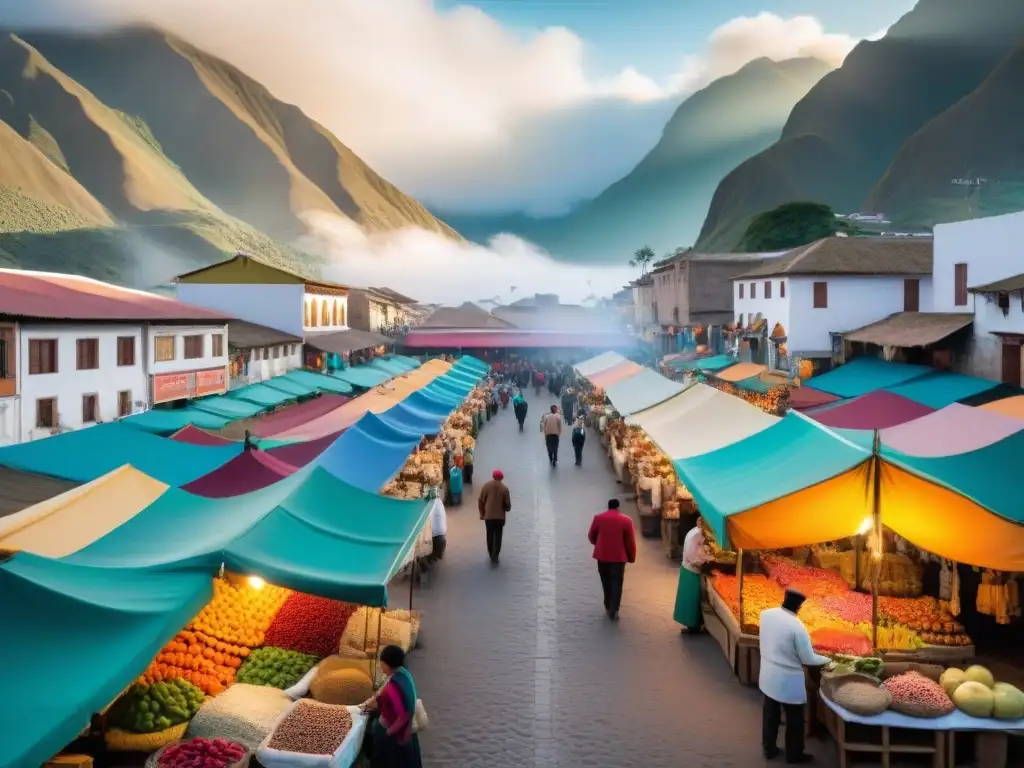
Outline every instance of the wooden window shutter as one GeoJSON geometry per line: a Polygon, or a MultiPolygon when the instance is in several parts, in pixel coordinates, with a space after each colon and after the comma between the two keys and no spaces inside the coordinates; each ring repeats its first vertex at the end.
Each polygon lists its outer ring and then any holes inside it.
{"type": "Polygon", "coordinates": [[[954,265],[955,269],[955,300],[954,302],[956,306],[966,306],[968,302],[967,300],[968,294],[967,290],[968,274],[968,267],[967,263],[958,263],[954,265]]]}
{"type": "Polygon", "coordinates": [[[827,282],[815,282],[813,285],[813,308],[828,308],[828,299],[827,282]]]}

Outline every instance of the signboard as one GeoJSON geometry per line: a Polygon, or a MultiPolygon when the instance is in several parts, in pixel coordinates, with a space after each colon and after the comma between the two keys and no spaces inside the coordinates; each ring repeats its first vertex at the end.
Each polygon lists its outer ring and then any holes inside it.
{"type": "Polygon", "coordinates": [[[152,403],[156,404],[180,399],[200,397],[207,395],[223,393],[227,390],[227,380],[225,367],[182,373],[152,375],[152,403]]]}

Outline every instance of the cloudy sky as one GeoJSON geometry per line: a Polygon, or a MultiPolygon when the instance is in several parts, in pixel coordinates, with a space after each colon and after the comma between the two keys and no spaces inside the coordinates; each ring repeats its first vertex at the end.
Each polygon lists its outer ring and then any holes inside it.
{"type": "Polygon", "coordinates": [[[787,58],[811,54],[838,65],[858,40],[879,34],[915,3],[909,0],[639,0],[241,0],[0,0],[3,23],[112,24],[143,21],[156,23],[231,61],[267,85],[278,97],[299,104],[390,180],[435,208],[450,212],[510,212],[557,213],[594,194],[629,170],[656,141],[672,109],[690,92],[758,57],[787,58]]]}

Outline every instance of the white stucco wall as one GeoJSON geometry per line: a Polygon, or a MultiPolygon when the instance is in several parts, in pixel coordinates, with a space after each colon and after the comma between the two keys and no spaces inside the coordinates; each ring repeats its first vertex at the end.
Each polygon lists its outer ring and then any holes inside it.
{"type": "Polygon", "coordinates": [[[44,325],[22,324],[18,347],[18,373],[20,381],[20,434],[11,442],[24,442],[49,436],[50,429],[36,429],[36,399],[56,397],[60,426],[69,429],[82,428],[82,395],[97,394],[97,416],[100,421],[111,421],[117,418],[118,396],[119,391],[130,391],[132,401],[148,401],[148,389],[144,363],[143,328],[139,325],[44,325]],[[31,339],[57,339],[57,372],[50,374],[30,374],[29,353],[31,339]],[[77,370],[77,339],[97,338],[99,342],[98,369],[77,370]],[[135,340],[135,363],[131,366],[117,366],[117,340],[118,336],[132,336],[135,340]]]}
{"type": "MultiPolygon", "coordinates": [[[[313,292],[308,292],[303,294],[303,330],[321,331],[328,330],[343,330],[348,328],[348,296],[339,296],[320,294],[313,292]],[[325,303],[328,307],[328,323],[323,323],[323,307],[325,303]],[[340,307],[341,314],[339,318],[342,322],[335,323],[335,306],[340,307]],[[317,317],[313,319],[312,312],[314,305],[317,310],[317,317]],[[309,311],[310,323],[306,323],[307,307],[309,311]]],[[[304,335],[299,331],[296,335],[304,335]]]]}
{"type": "Polygon", "coordinates": [[[17,443],[20,427],[20,399],[14,396],[0,398],[0,447],[17,443]]]}
{"type": "Polygon", "coordinates": [[[764,283],[769,279],[761,278],[753,281],[749,279],[733,281],[734,321],[738,324],[748,325],[752,317],[760,313],[766,318],[770,334],[776,323],[781,323],[787,333],[791,333],[790,322],[790,296],[788,278],[773,277],[769,280],[772,284],[771,299],[765,299],[764,283]],[[755,298],[751,298],[750,285],[752,281],[756,286],[755,298]],[[785,298],[781,296],[782,292],[781,285],[787,282],[785,298]],[[739,297],[741,284],[743,288],[743,298],[739,297]]]}
{"type": "Polygon", "coordinates": [[[302,344],[297,343],[290,345],[294,350],[291,355],[287,354],[289,344],[277,347],[279,357],[273,358],[273,347],[259,350],[250,350],[246,376],[232,380],[232,387],[235,388],[263,381],[302,367],[302,344]]]}
{"type": "Polygon", "coordinates": [[[146,361],[146,372],[151,375],[174,373],[183,373],[226,366],[228,362],[228,333],[225,325],[206,325],[176,326],[150,326],[147,330],[146,361]],[[156,343],[155,339],[160,336],[175,336],[175,356],[173,360],[165,361],[156,361],[156,343]],[[203,335],[203,356],[198,358],[185,358],[184,336],[203,335]],[[216,356],[212,355],[213,347],[211,337],[214,333],[223,335],[222,354],[216,356]]]}
{"type": "Polygon", "coordinates": [[[216,284],[182,283],[177,286],[177,298],[184,302],[220,311],[232,317],[269,327],[297,336],[303,336],[303,298],[305,287],[300,284],[216,284]]]}

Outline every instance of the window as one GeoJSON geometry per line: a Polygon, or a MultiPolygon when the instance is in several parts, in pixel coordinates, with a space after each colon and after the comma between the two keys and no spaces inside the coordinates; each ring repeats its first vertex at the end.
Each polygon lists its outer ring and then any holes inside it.
{"type": "Polygon", "coordinates": [[[82,420],[83,424],[93,423],[97,421],[97,394],[87,394],[82,396],[82,420]]]}
{"type": "Polygon", "coordinates": [[[34,339],[29,341],[29,374],[43,374],[56,373],[58,369],[57,362],[57,339],[34,339]]]}
{"type": "Polygon", "coordinates": [[[737,322],[737,326],[742,327],[743,327],[744,323],[744,315],[745,314],[741,313],[738,315],[737,322]]]}
{"type": "Polygon", "coordinates": [[[275,346],[273,349],[272,354],[273,359],[279,359],[280,351],[280,347],[275,346]]]}
{"type": "Polygon", "coordinates": [[[786,297],[786,284],[783,279],[780,283],[780,291],[779,295],[781,299],[786,297]]]}
{"type": "Polygon", "coordinates": [[[904,279],[904,312],[919,312],[920,290],[920,284],[919,279],[904,279]]]}
{"type": "Polygon", "coordinates": [[[325,299],[322,306],[322,313],[321,324],[328,327],[331,323],[331,307],[329,302],[325,299]]]}
{"type": "Polygon", "coordinates": [[[120,367],[135,365],[135,338],[131,336],[117,337],[117,365],[120,367]]]}
{"type": "Polygon", "coordinates": [[[14,345],[9,342],[6,331],[0,330],[0,379],[7,378],[10,376],[9,363],[8,357],[14,345]]]}
{"type": "Polygon", "coordinates": [[[764,282],[764,299],[771,299],[772,295],[772,290],[771,292],[772,285],[771,281],[769,280],[764,282]]]}
{"type": "Polygon", "coordinates": [[[123,417],[131,415],[133,410],[132,399],[132,394],[130,390],[118,391],[118,416],[123,417]]]}
{"type": "Polygon", "coordinates": [[[744,284],[739,282],[738,287],[738,296],[739,300],[744,298],[744,284]]]}
{"type": "Polygon", "coordinates": [[[155,339],[154,362],[162,362],[173,361],[176,355],[175,346],[175,337],[171,335],[157,336],[155,339]]]}
{"type": "Polygon", "coordinates": [[[77,370],[93,370],[99,368],[98,357],[98,339],[94,338],[88,339],[80,339],[76,340],[76,364],[77,370]]]}
{"type": "Polygon", "coordinates": [[[221,357],[224,353],[224,338],[223,334],[212,334],[211,338],[212,342],[212,350],[211,355],[214,357],[221,357]]]}
{"type": "Polygon", "coordinates": [[[304,306],[304,327],[312,327],[310,306],[307,302],[304,306]]]}
{"type": "Polygon", "coordinates": [[[204,335],[189,335],[184,337],[184,359],[195,359],[203,357],[204,347],[204,335]]]}
{"type": "Polygon", "coordinates": [[[293,356],[295,353],[295,345],[290,343],[287,347],[287,352],[288,356],[293,356]]]}
{"type": "Polygon", "coordinates": [[[756,298],[756,284],[754,283],[750,283],[749,287],[750,291],[750,296],[751,300],[756,298]]]}
{"type": "Polygon", "coordinates": [[[958,263],[954,265],[955,273],[955,283],[954,287],[955,293],[954,302],[955,306],[967,306],[967,282],[968,278],[967,271],[968,265],[965,263],[958,263]]]}
{"type": "Polygon", "coordinates": [[[338,318],[337,325],[345,325],[346,321],[345,312],[345,306],[339,301],[337,305],[338,309],[338,318]]]}
{"type": "Polygon", "coordinates": [[[311,302],[311,320],[310,327],[317,327],[319,319],[319,302],[315,297],[311,302]]]}
{"type": "Polygon", "coordinates": [[[340,302],[335,302],[334,307],[334,316],[333,321],[334,325],[340,325],[340,302]]]}
{"type": "Polygon", "coordinates": [[[57,425],[57,398],[43,398],[36,401],[36,427],[54,429],[57,425]]]}
{"type": "Polygon", "coordinates": [[[828,304],[828,299],[827,282],[813,282],[813,308],[827,308],[828,304]]]}

